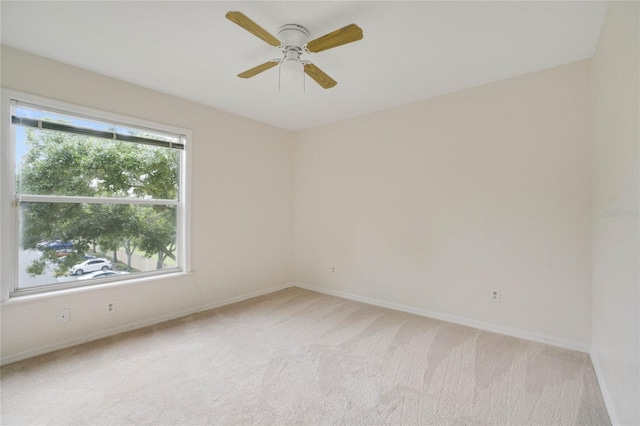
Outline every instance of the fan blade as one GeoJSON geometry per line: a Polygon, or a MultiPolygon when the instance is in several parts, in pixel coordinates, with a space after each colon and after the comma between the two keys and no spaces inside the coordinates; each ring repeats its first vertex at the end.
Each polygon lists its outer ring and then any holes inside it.
{"type": "Polygon", "coordinates": [[[360,40],[363,38],[363,34],[362,29],[355,24],[351,24],[325,35],[311,41],[306,45],[307,51],[315,53],[320,52],[332,48],[360,40]]]}
{"type": "Polygon", "coordinates": [[[276,61],[269,61],[265,63],[264,63],[246,71],[239,74],[238,73],[238,77],[243,78],[250,78],[273,67],[278,65],[280,63],[276,61]]]}
{"type": "Polygon", "coordinates": [[[308,75],[314,80],[322,87],[325,89],[328,89],[333,87],[338,83],[316,66],[311,63],[305,63],[304,66],[304,72],[308,75]]]}
{"type": "Polygon", "coordinates": [[[230,11],[224,16],[228,19],[272,46],[278,47],[282,44],[278,39],[265,30],[249,18],[242,13],[237,11],[230,11]]]}

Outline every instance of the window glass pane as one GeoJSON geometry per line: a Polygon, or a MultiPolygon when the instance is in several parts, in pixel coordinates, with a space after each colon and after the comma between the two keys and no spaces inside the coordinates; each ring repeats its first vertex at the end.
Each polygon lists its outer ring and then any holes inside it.
{"type": "Polygon", "coordinates": [[[178,268],[176,261],[177,206],[153,205],[57,203],[20,203],[19,289],[68,283],[87,285],[97,278],[103,278],[106,274],[117,276],[178,268]]]}
{"type": "Polygon", "coordinates": [[[106,197],[157,199],[178,199],[179,151],[173,149],[71,134],[62,132],[27,128],[16,126],[16,192],[20,194],[41,195],[106,197]]]}

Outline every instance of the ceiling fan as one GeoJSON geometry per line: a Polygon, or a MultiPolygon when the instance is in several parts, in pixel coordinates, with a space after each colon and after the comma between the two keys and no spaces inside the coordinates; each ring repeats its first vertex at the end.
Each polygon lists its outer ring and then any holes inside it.
{"type": "Polygon", "coordinates": [[[363,39],[363,33],[361,28],[354,24],[349,25],[308,42],[309,32],[305,27],[297,24],[289,24],[281,26],[278,30],[276,38],[242,13],[237,11],[231,11],[226,14],[226,18],[238,25],[267,43],[282,50],[283,56],[278,59],[273,59],[239,74],[238,77],[245,78],[250,78],[273,67],[280,65],[281,72],[290,72],[296,69],[302,68],[306,74],[326,90],[333,87],[338,83],[308,60],[300,59],[303,54],[316,53],[363,39]]]}

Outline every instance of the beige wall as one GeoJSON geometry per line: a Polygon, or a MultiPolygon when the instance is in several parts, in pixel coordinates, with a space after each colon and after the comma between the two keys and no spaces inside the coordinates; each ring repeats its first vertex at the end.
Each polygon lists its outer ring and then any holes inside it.
{"type": "Polygon", "coordinates": [[[590,175],[591,119],[588,95],[589,61],[583,61],[297,133],[295,156],[295,253],[296,281],[327,289],[380,300],[502,328],[517,330],[587,350],[590,342],[591,300],[590,233],[590,175]],[[502,303],[490,302],[491,289],[502,289],[502,303]]]}
{"type": "Polygon", "coordinates": [[[193,103],[9,48],[2,47],[2,87],[103,110],[186,128],[192,130],[192,276],[174,279],[158,279],[132,285],[88,290],[62,296],[50,296],[29,302],[2,304],[1,309],[3,358],[58,345],[117,329],[167,317],[232,298],[287,284],[293,276],[293,171],[294,137],[292,133],[201,105],[193,103]],[[72,321],[66,325],[56,325],[56,310],[70,307],[72,321]],[[117,314],[105,316],[105,301],[117,299],[117,314]]]}
{"type": "Polygon", "coordinates": [[[595,112],[595,130],[593,208],[593,318],[592,357],[613,418],[624,425],[640,425],[640,352],[639,347],[640,329],[639,220],[638,216],[640,187],[639,156],[640,137],[639,80],[640,76],[639,57],[640,18],[638,2],[610,2],[594,58],[592,83],[595,112]]]}

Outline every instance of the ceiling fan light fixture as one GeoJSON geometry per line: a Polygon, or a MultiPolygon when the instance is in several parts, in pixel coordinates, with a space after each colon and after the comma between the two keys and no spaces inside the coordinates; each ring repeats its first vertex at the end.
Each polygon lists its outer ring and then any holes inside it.
{"type": "Polygon", "coordinates": [[[294,81],[304,77],[304,67],[296,51],[289,51],[285,57],[280,64],[280,77],[282,81],[294,81]]]}

